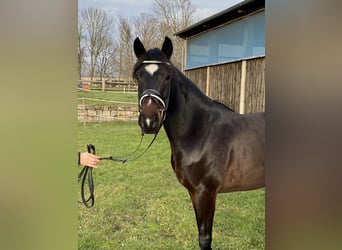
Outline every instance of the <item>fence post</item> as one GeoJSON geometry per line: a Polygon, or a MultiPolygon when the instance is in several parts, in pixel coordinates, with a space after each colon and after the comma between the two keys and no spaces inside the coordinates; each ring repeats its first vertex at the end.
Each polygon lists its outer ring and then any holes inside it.
{"type": "Polygon", "coordinates": [[[246,60],[244,60],[242,61],[241,70],[241,74],[240,91],[240,103],[239,112],[240,114],[244,114],[245,112],[245,93],[246,75],[246,60]]]}
{"type": "Polygon", "coordinates": [[[209,90],[210,92],[210,66],[207,66],[207,70],[206,83],[206,88],[205,92],[206,90],[206,95],[208,96],[210,95],[209,90]]]}
{"type": "Polygon", "coordinates": [[[82,100],[83,106],[83,126],[85,129],[85,123],[86,115],[85,111],[86,113],[85,104],[85,98],[84,96],[82,100]]]}
{"type": "Polygon", "coordinates": [[[104,93],[105,89],[105,80],[106,79],[102,78],[102,90],[104,93]]]}

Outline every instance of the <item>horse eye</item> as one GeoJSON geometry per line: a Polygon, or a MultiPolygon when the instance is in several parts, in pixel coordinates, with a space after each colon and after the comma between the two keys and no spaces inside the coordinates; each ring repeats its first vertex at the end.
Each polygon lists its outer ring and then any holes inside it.
{"type": "Polygon", "coordinates": [[[170,75],[167,75],[165,79],[165,80],[169,80],[170,79],[170,75]]]}

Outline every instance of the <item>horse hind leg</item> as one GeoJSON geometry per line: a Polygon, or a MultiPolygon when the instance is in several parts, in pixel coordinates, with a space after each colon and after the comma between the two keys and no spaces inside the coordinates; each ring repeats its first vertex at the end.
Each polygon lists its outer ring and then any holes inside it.
{"type": "Polygon", "coordinates": [[[207,190],[202,190],[193,193],[189,192],[191,197],[196,217],[199,239],[198,237],[199,245],[201,250],[211,250],[212,234],[212,229],[215,210],[216,197],[217,193],[215,192],[211,192],[207,190]]]}

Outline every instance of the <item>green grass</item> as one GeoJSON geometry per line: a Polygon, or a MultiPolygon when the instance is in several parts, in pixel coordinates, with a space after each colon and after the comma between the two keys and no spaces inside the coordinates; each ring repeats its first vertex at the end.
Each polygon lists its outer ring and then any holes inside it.
{"type": "MultiPolygon", "coordinates": [[[[78,91],[78,98],[82,98],[84,97],[87,98],[105,100],[113,101],[118,102],[132,103],[132,105],[137,105],[138,100],[137,95],[138,94],[133,92],[129,92],[123,93],[125,92],[104,91],[95,91],[91,90],[93,91],[78,91]]],[[[86,100],[85,103],[88,104],[93,104],[102,106],[107,105],[116,105],[111,102],[100,101],[90,100],[86,100]]],[[[82,100],[78,99],[78,103],[82,105],[82,100]]]]}
{"type": "MultiPolygon", "coordinates": [[[[95,184],[95,206],[90,209],[85,208],[83,204],[79,204],[79,249],[192,249],[198,249],[197,237],[197,230],[193,208],[187,191],[177,180],[170,164],[170,151],[169,144],[163,128],[153,145],[145,155],[138,159],[124,164],[107,161],[101,162],[98,169],[93,170],[93,176],[95,184]]],[[[258,250],[265,249],[264,236],[264,189],[254,191],[230,193],[218,195],[213,231],[213,249],[233,249],[258,250]]],[[[86,152],[86,143],[92,143],[96,146],[97,154],[101,156],[125,156],[130,152],[134,151],[140,140],[140,129],[137,122],[110,122],[106,123],[87,123],[85,129],[80,123],[78,137],[78,149],[86,152]]],[[[151,134],[145,136],[141,149],[146,148],[152,138],[151,134]]]]}

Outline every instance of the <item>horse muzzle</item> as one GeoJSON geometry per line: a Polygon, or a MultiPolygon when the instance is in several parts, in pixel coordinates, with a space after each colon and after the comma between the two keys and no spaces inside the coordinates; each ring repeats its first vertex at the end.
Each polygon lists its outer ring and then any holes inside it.
{"type": "Polygon", "coordinates": [[[152,115],[150,116],[146,116],[142,114],[140,114],[139,117],[139,125],[144,133],[149,134],[157,134],[161,126],[160,121],[160,119],[157,114],[152,115]]]}
{"type": "Polygon", "coordinates": [[[157,134],[165,118],[165,110],[166,108],[165,103],[161,97],[158,91],[151,89],[147,89],[149,90],[144,91],[141,96],[139,100],[139,113],[140,111],[139,120],[139,125],[144,133],[149,134],[157,134]]]}

